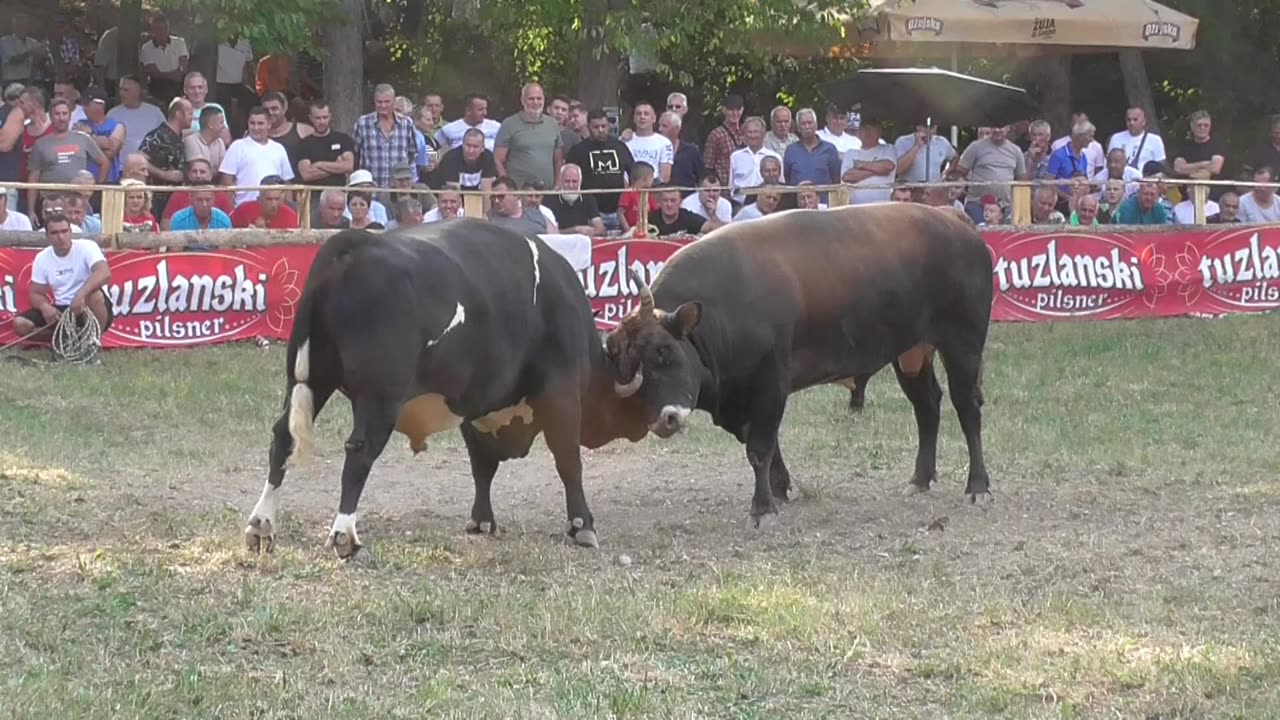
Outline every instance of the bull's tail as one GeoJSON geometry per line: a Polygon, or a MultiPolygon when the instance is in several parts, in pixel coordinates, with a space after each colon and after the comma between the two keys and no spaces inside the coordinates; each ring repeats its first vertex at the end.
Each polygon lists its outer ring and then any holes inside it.
{"type": "Polygon", "coordinates": [[[314,408],[314,395],[308,383],[310,376],[310,339],[305,339],[297,350],[293,369],[294,383],[289,397],[290,407],[288,419],[288,427],[292,442],[292,449],[285,462],[286,468],[310,459],[313,446],[314,408]]]}

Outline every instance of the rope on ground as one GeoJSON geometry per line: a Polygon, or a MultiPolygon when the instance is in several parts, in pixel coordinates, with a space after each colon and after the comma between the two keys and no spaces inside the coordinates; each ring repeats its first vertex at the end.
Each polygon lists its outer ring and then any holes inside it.
{"type": "MultiPolygon", "coordinates": [[[[53,330],[53,335],[50,343],[55,363],[78,364],[91,364],[97,359],[101,346],[101,328],[96,316],[86,308],[78,319],[69,310],[62,313],[53,330]]],[[[41,327],[0,347],[1,353],[22,343],[47,330],[47,327],[41,327]]],[[[42,361],[10,355],[10,359],[36,364],[52,364],[42,361]]]]}

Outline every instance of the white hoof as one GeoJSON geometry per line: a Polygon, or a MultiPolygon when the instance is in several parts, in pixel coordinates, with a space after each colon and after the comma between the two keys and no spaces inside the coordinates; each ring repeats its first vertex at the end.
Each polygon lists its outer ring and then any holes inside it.
{"type": "Polygon", "coordinates": [[[598,549],[599,545],[597,534],[592,530],[584,529],[578,530],[572,539],[574,544],[580,547],[584,547],[598,549]]]}

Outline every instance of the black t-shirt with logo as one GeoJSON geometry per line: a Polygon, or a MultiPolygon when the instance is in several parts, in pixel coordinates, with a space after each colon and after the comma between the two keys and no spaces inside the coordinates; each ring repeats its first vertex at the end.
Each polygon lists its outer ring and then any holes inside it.
{"type": "Polygon", "coordinates": [[[462,190],[479,190],[483,178],[497,178],[497,167],[492,151],[485,148],[474,163],[468,163],[463,155],[463,148],[459,146],[450,150],[444,154],[436,168],[428,178],[428,186],[437,190],[442,188],[448,183],[458,183],[462,190]]]}
{"type": "MultiPolygon", "coordinates": [[[[298,144],[296,151],[297,164],[304,160],[312,163],[337,161],[342,155],[348,152],[355,153],[355,144],[350,136],[337,131],[331,131],[324,136],[312,135],[302,139],[298,144]]],[[[344,187],[348,178],[342,174],[337,174],[315,181],[308,181],[304,184],[336,187],[344,187]]]]}
{"type": "Polygon", "coordinates": [[[674,222],[666,222],[661,212],[649,214],[649,224],[657,228],[657,237],[682,234],[700,234],[701,230],[707,219],[682,207],[674,222]]]}
{"type": "MultiPolygon", "coordinates": [[[[589,138],[572,146],[565,160],[582,168],[582,189],[587,190],[625,189],[627,185],[627,174],[634,165],[634,160],[628,146],[613,137],[600,142],[589,138]]],[[[615,193],[593,194],[601,213],[616,213],[620,194],[615,193]]]]}

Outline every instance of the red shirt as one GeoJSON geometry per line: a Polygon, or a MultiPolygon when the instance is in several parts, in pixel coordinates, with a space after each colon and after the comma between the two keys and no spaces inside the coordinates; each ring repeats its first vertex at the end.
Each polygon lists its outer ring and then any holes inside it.
{"type": "MultiPolygon", "coordinates": [[[[256,200],[251,200],[244,203],[235,209],[230,216],[234,228],[250,228],[262,215],[260,203],[256,200]]],[[[268,224],[266,229],[299,229],[299,219],[297,213],[287,205],[281,204],[276,214],[268,224]]]]}
{"type": "MultiPolygon", "coordinates": [[[[618,212],[623,214],[627,221],[629,227],[635,227],[639,220],[640,194],[638,190],[627,190],[620,195],[618,206],[618,212]]],[[[656,198],[656,193],[650,188],[649,197],[649,212],[653,213],[659,210],[656,198]]]]}
{"type": "MultiPolygon", "coordinates": [[[[191,206],[190,192],[185,190],[172,193],[167,202],[161,220],[166,221],[170,220],[175,213],[191,206]]],[[[230,192],[215,191],[215,207],[223,211],[230,217],[233,212],[232,196],[230,192]]]]}

